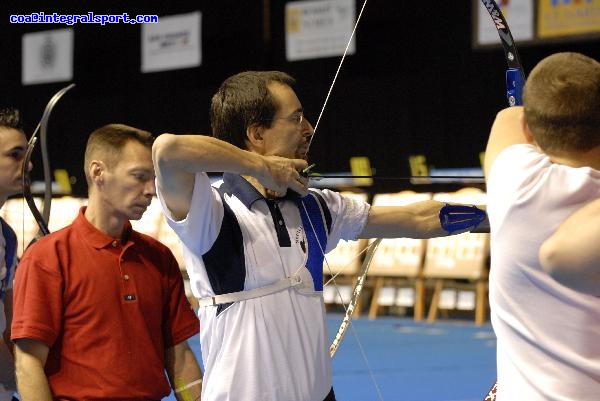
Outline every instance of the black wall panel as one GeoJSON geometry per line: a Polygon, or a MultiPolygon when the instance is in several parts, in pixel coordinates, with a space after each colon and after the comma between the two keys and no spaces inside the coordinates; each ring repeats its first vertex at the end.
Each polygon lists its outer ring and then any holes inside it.
{"type": "MultiPolygon", "coordinates": [[[[298,79],[297,91],[310,120],[315,123],[338,65],[340,57],[294,62],[285,61],[284,11],[285,1],[267,0],[239,1],[231,0],[174,2],[150,0],[138,5],[108,0],[101,2],[21,2],[3,6],[0,24],[0,106],[13,105],[22,109],[28,132],[33,130],[49,98],[66,83],[21,86],[21,38],[24,33],[66,27],[52,24],[19,25],[9,24],[9,15],[36,12],[71,14],[94,12],[98,14],[143,14],[170,15],[198,10],[202,11],[203,65],[197,68],[142,74],[140,70],[140,26],[121,24],[105,25],[75,24],[74,89],[59,102],[52,115],[49,132],[49,147],[53,168],[66,168],[77,180],[74,189],[77,195],[85,195],[86,190],[82,172],[83,150],[87,136],[93,129],[110,122],[121,122],[149,130],[155,133],[209,133],[208,110],[210,98],[222,80],[234,73],[249,69],[279,69],[290,73],[298,79]]],[[[464,0],[456,2],[386,1],[370,0],[356,34],[357,52],[346,59],[319,125],[310,156],[320,172],[347,171],[350,156],[368,156],[377,173],[385,176],[408,175],[407,155],[425,154],[429,163],[438,167],[471,167],[479,165],[478,154],[484,149],[489,127],[497,111],[505,106],[504,89],[505,60],[501,48],[472,50],[471,45],[471,2],[464,0]]],[[[600,42],[593,41],[518,47],[527,72],[544,56],[557,51],[579,51],[600,59],[600,42]]],[[[377,184],[375,190],[399,190],[409,185],[405,181],[388,181],[377,184]]],[[[38,167],[34,172],[34,178],[42,177],[38,167]]],[[[33,162],[41,167],[37,154],[33,162]]]]}

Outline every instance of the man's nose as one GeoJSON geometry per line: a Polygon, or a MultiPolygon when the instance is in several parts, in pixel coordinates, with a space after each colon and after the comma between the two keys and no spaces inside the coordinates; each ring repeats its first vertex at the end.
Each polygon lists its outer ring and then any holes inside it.
{"type": "Polygon", "coordinates": [[[148,180],[145,186],[144,190],[144,194],[149,197],[153,197],[156,196],[156,189],[155,180],[153,179],[149,180],[148,180]]]}
{"type": "MultiPolygon", "coordinates": [[[[30,172],[33,168],[33,163],[30,161],[28,161],[26,166],[21,165],[26,168],[24,169],[28,172],[30,172]]],[[[24,160],[23,161],[24,163],[24,160]]]]}
{"type": "Polygon", "coordinates": [[[305,124],[303,128],[304,129],[303,134],[305,136],[310,137],[314,135],[314,129],[312,125],[309,120],[305,118],[303,121],[305,124]]]}

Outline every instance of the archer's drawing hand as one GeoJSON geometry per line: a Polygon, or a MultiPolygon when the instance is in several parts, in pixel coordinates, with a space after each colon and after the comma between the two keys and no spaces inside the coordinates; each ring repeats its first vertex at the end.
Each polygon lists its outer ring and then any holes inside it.
{"type": "Polygon", "coordinates": [[[301,196],[308,195],[308,178],[302,175],[301,171],[307,167],[307,161],[300,159],[292,159],[276,156],[264,156],[264,168],[261,173],[255,177],[266,189],[268,194],[277,197],[281,197],[285,195],[288,189],[297,193],[301,196]]]}

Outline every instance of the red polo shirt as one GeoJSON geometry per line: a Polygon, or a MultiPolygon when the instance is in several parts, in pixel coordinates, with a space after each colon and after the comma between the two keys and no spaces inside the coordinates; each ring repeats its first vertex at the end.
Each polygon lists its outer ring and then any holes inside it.
{"type": "Polygon", "coordinates": [[[83,207],[77,218],[70,226],[44,237],[28,249],[19,265],[14,282],[14,314],[12,328],[12,340],[27,338],[40,341],[48,345],[50,349],[45,369],[55,399],[161,399],[171,392],[165,372],[164,351],[199,332],[199,322],[186,298],[181,274],[176,260],[168,248],[150,237],[127,228],[130,234],[126,242],[117,241],[96,229],[83,217],[83,207]]]}

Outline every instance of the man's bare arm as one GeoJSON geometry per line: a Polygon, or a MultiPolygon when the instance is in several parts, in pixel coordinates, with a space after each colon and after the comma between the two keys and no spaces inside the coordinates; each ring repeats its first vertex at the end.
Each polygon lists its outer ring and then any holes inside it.
{"type": "Polygon", "coordinates": [[[589,203],[574,213],[563,222],[551,237],[546,240],[540,248],[539,257],[542,268],[546,271],[556,280],[573,289],[596,296],[600,295],[600,248],[597,243],[600,236],[600,198],[589,203]]]}
{"type": "Polygon", "coordinates": [[[157,177],[157,182],[168,208],[177,219],[184,218],[189,211],[195,176],[198,172],[230,172],[254,177],[266,188],[279,193],[285,193],[290,189],[302,195],[307,194],[307,180],[298,173],[307,166],[307,161],[299,159],[291,159],[275,156],[265,156],[241,149],[228,143],[212,137],[200,135],[181,135],[163,134],[156,139],[153,148],[153,159],[157,177]]]}
{"type": "Polygon", "coordinates": [[[166,370],[175,392],[175,396],[180,401],[195,400],[200,400],[202,385],[202,372],[193,353],[186,340],[166,350],[166,370]]]}
{"type": "MultiPolygon", "coordinates": [[[[372,206],[369,215],[368,222],[358,238],[430,238],[441,237],[467,231],[477,226],[481,221],[480,217],[475,218],[471,221],[466,221],[464,225],[467,228],[454,230],[448,230],[448,227],[443,227],[440,217],[440,211],[448,204],[433,200],[426,200],[403,206],[372,206]]],[[[471,206],[466,206],[469,208],[475,208],[471,206]]]]}
{"type": "Polygon", "coordinates": [[[21,401],[52,401],[53,397],[49,385],[44,369],[49,350],[48,346],[38,341],[29,339],[18,339],[15,343],[15,371],[19,396],[21,401]]]}
{"type": "Polygon", "coordinates": [[[485,152],[484,168],[485,176],[488,177],[490,169],[498,154],[503,150],[511,145],[523,143],[531,143],[533,139],[527,131],[524,116],[523,107],[519,106],[514,106],[502,110],[498,113],[492,126],[485,152]]]}

